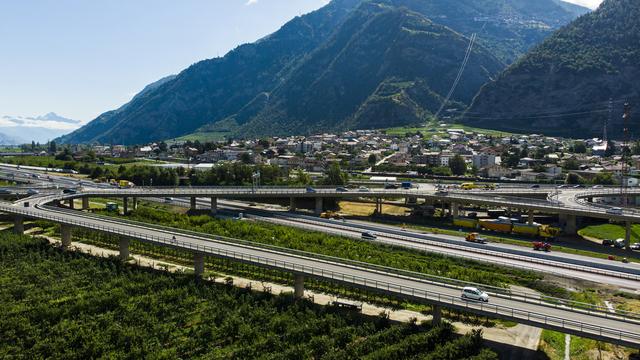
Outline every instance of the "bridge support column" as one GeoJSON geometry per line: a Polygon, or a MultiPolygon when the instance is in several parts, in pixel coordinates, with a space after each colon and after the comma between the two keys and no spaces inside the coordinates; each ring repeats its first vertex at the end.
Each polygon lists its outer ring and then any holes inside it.
{"type": "Polygon", "coordinates": [[[217,206],[218,200],[217,202],[217,197],[211,197],[211,203],[210,212],[212,216],[215,216],[217,213],[217,206]]]}
{"type": "Polygon", "coordinates": [[[126,238],[121,238],[119,244],[119,259],[122,261],[126,261],[129,257],[130,253],[129,251],[130,239],[126,238]]]}
{"type": "Polygon", "coordinates": [[[295,274],[294,283],[294,296],[296,299],[300,299],[304,297],[304,276],[300,274],[295,274]]]}
{"type": "Polygon", "coordinates": [[[203,275],[204,271],[204,254],[202,253],[195,253],[194,256],[194,272],[196,279],[201,279],[203,275]]]}
{"type": "Polygon", "coordinates": [[[628,251],[632,251],[631,246],[631,225],[632,225],[630,221],[626,221],[625,224],[625,249],[628,251]]]}
{"type": "Polygon", "coordinates": [[[442,309],[440,305],[433,305],[432,308],[432,325],[438,325],[442,323],[442,309]]]}
{"type": "Polygon", "coordinates": [[[196,210],[197,208],[197,204],[196,199],[197,201],[196,197],[191,197],[190,200],[190,209],[192,210],[196,210]]]}
{"type": "Polygon", "coordinates": [[[382,215],[383,209],[383,200],[380,198],[376,198],[376,206],[375,213],[378,215],[382,215]]]}
{"type": "Polygon", "coordinates": [[[88,210],[90,206],[89,203],[89,198],[87,197],[83,197],[82,200],[82,210],[88,210]]]}
{"type": "Polygon", "coordinates": [[[289,211],[293,212],[296,211],[296,198],[292,197],[290,197],[289,211]]]}
{"type": "Polygon", "coordinates": [[[128,197],[124,197],[123,200],[123,211],[124,215],[127,215],[128,213],[128,197]]]}
{"type": "Polygon", "coordinates": [[[70,209],[75,209],[75,203],[74,199],[69,199],[68,201],[68,205],[70,209]]]}
{"type": "Polygon", "coordinates": [[[570,235],[576,235],[577,233],[577,218],[575,215],[561,214],[559,218],[560,218],[560,223],[564,230],[565,234],[570,235]]]}
{"type": "Polygon", "coordinates": [[[138,206],[138,199],[137,197],[133,197],[132,200],[132,206],[133,210],[136,210],[138,206]]]}
{"type": "Polygon", "coordinates": [[[315,213],[316,215],[320,215],[323,211],[323,198],[319,197],[318,196],[315,200],[315,213]]]}
{"type": "Polygon", "coordinates": [[[13,230],[15,234],[22,235],[24,234],[24,217],[22,216],[15,216],[14,219],[14,228],[13,230]]]}
{"type": "Polygon", "coordinates": [[[461,206],[457,203],[453,203],[452,202],[451,207],[452,216],[454,219],[459,217],[459,206],[461,206]]]}
{"type": "Polygon", "coordinates": [[[528,213],[528,223],[529,225],[533,225],[534,221],[534,210],[529,210],[528,213]]]}
{"type": "Polygon", "coordinates": [[[67,249],[71,246],[72,234],[72,229],[70,225],[62,224],[60,225],[61,231],[61,237],[62,247],[63,249],[67,249]]]}

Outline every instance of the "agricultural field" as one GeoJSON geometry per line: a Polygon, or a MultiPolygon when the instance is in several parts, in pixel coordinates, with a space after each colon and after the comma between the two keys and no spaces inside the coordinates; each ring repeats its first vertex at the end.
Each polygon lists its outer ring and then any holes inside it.
{"type": "Polygon", "coordinates": [[[1,232],[0,237],[0,252],[3,262],[0,274],[0,358],[113,358],[134,359],[151,357],[158,359],[191,358],[224,359],[453,359],[497,359],[496,355],[484,347],[480,331],[463,336],[456,336],[450,324],[432,327],[428,324],[393,324],[385,316],[369,317],[353,312],[315,305],[308,301],[296,300],[289,294],[277,295],[194,281],[192,275],[149,270],[108,258],[97,258],[76,252],[66,252],[52,246],[45,240],[1,232]]]}

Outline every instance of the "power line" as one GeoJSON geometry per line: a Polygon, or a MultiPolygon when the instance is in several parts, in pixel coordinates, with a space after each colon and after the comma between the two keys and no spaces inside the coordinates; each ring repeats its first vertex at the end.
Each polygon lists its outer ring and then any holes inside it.
{"type": "Polygon", "coordinates": [[[477,37],[475,32],[471,37],[470,42],[468,47],[462,64],[460,68],[456,78],[450,90],[445,99],[442,103],[441,106],[434,116],[437,121],[440,114],[445,107],[448,103],[459,82],[466,67],[469,59],[472,52],[473,46],[477,37]]]}

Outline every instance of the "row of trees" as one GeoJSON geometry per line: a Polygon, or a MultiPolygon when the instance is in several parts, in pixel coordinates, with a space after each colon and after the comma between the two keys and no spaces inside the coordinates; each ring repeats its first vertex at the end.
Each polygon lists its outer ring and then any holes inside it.
{"type": "Polygon", "coordinates": [[[125,359],[154,358],[213,358],[236,359],[271,358],[286,359],[386,359],[390,355],[395,359],[497,359],[495,354],[483,348],[481,334],[476,332],[456,339],[449,324],[433,328],[413,323],[399,325],[390,323],[384,317],[372,318],[353,312],[315,305],[306,301],[296,301],[290,296],[278,296],[220,285],[203,285],[193,281],[192,276],[152,271],[125,264],[114,259],[103,259],[51,247],[46,240],[18,236],[0,232],[0,253],[4,262],[0,272],[0,307],[0,358],[121,358],[125,359]]]}

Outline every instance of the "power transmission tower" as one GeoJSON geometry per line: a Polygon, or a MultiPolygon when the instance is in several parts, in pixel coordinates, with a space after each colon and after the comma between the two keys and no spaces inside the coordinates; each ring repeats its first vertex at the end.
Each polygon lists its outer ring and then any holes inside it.
{"type": "Polygon", "coordinates": [[[622,162],[622,179],[623,181],[621,190],[622,194],[621,198],[623,207],[628,205],[629,192],[628,191],[629,184],[628,180],[629,172],[629,164],[631,156],[630,145],[631,136],[630,132],[631,116],[631,107],[629,103],[624,103],[623,127],[623,131],[622,162]]]}

